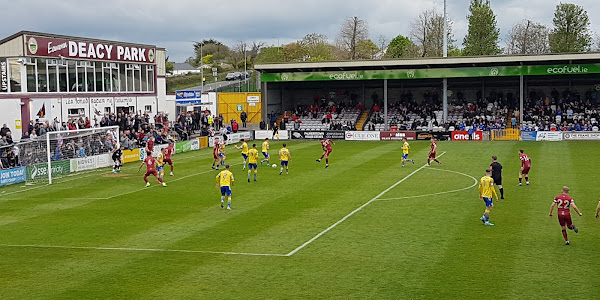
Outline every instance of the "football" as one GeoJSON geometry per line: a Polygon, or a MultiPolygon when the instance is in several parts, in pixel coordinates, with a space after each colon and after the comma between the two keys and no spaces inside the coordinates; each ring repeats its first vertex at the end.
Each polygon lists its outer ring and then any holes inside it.
{"type": "Polygon", "coordinates": [[[275,164],[273,164],[272,167],[275,168],[278,166],[275,164]]]}

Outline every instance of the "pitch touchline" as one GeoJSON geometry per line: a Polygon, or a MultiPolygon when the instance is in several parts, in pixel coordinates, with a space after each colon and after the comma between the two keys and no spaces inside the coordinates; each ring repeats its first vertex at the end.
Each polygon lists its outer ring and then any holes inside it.
{"type": "MultiPolygon", "coordinates": [[[[351,216],[370,204],[371,203],[377,200],[386,193],[400,184],[427,166],[425,163],[424,165],[409,174],[389,187],[373,198],[367,202],[351,212],[324,230],[319,233],[309,240],[295,249],[285,255],[289,256],[293,255],[316,240],[323,235],[340,224],[351,216]]],[[[447,152],[443,151],[438,157],[442,156],[447,152]]]]}
{"type": "Polygon", "coordinates": [[[183,253],[190,253],[213,254],[235,255],[252,256],[276,256],[283,257],[287,255],[283,254],[261,253],[233,252],[208,251],[200,250],[191,250],[169,249],[136,248],[112,247],[95,247],[73,246],[40,245],[22,245],[4,244],[0,244],[0,247],[7,247],[30,248],[45,248],[70,249],[93,250],[118,251],[143,252],[160,252],[183,253]]]}
{"type": "Polygon", "coordinates": [[[409,196],[397,197],[391,198],[377,199],[377,201],[385,201],[396,200],[405,199],[416,198],[432,196],[452,193],[461,191],[469,189],[473,187],[478,184],[478,182],[476,178],[470,175],[463,173],[451,170],[439,169],[432,168],[428,170],[431,170],[442,171],[455,173],[458,174],[468,177],[474,180],[473,184],[469,186],[464,188],[447,191],[433,193],[420,195],[409,196]]]}

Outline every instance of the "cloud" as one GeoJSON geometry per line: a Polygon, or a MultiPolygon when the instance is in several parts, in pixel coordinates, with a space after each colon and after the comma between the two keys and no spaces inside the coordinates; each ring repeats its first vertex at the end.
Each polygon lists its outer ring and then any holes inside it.
{"type": "MultiPolygon", "coordinates": [[[[0,38],[22,30],[27,30],[155,45],[167,48],[169,57],[175,61],[182,61],[193,54],[192,42],[211,37],[233,46],[237,41],[265,41],[269,44],[283,44],[300,39],[305,35],[314,32],[327,35],[330,40],[334,41],[343,22],[347,17],[358,16],[368,22],[371,37],[375,42],[381,34],[390,40],[399,34],[408,35],[410,31],[410,23],[423,9],[435,8],[442,11],[443,0],[385,0],[368,2],[363,0],[330,0],[326,1],[308,0],[303,1],[275,0],[182,1],[178,0],[163,1],[155,0],[136,1],[109,0],[97,1],[55,0],[51,2],[36,0],[21,0],[3,5],[3,16],[0,20],[0,38]]],[[[501,32],[501,37],[505,38],[512,25],[526,18],[551,26],[554,9],[561,0],[493,0],[492,4],[501,32]]],[[[469,0],[448,0],[448,14],[453,23],[454,38],[459,46],[468,30],[467,19],[469,0]]],[[[571,1],[588,10],[593,31],[600,32],[600,15],[593,12],[600,10],[600,1],[594,0],[571,1]]]]}

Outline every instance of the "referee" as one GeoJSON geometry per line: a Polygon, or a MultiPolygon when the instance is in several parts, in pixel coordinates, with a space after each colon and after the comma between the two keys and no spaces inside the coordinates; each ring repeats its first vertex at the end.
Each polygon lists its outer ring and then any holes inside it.
{"type": "Polygon", "coordinates": [[[501,198],[499,199],[504,199],[503,187],[502,186],[502,166],[497,160],[497,156],[492,156],[492,162],[490,166],[490,168],[492,171],[492,178],[494,182],[494,184],[498,186],[500,192],[501,198]]]}

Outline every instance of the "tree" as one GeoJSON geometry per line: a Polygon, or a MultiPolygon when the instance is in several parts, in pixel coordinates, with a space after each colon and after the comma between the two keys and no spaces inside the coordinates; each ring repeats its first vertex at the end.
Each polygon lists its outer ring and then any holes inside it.
{"type": "Polygon", "coordinates": [[[169,61],[169,57],[167,55],[165,62],[165,72],[169,74],[173,72],[174,68],[174,63],[169,61]]]}
{"type": "Polygon", "coordinates": [[[367,22],[355,16],[345,20],[344,24],[342,24],[340,32],[337,41],[340,48],[347,52],[349,59],[354,60],[357,58],[357,49],[359,42],[368,38],[367,22]]]}
{"type": "Polygon", "coordinates": [[[369,39],[367,40],[363,40],[358,43],[357,48],[357,59],[374,59],[377,54],[379,51],[379,49],[375,43],[369,39]]]}
{"type": "Polygon", "coordinates": [[[218,61],[226,59],[230,52],[229,47],[216,40],[212,39],[206,39],[202,41],[194,43],[195,60],[197,65],[201,60],[201,51],[203,56],[209,55],[213,55],[213,60],[218,61]]]}
{"type": "Polygon", "coordinates": [[[386,36],[382,35],[381,34],[378,38],[378,42],[377,45],[380,51],[378,54],[378,58],[382,58],[385,54],[386,53],[386,49],[388,46],[388,40],[386,36]]]}
{"type": "Polygon", "coordinates": [[[499,35],[499,30],[496,22],[496,18],[490,6],[490,0],[472,0],[469,8],[470,14],[467,18],[469,23],[467,36],[465,37],[463,42],[465,55],[473,56],[486,55],[496,55],[502,52],[498,45],[499,35]]]}
{"type": "Polygon", "coordinates": [[[398,58],[417,57],[420,55],[420,51],[417,45],[416,45],[408,38],[401,35],[396,36],[388,45],[387,50],[385,54],[385,58],[398,58]]]}
{"type": "MultiPolygon", "coordinates": [[[[411,30],[410,35],[412,39],[419,48],[423,57],[439,57],[443,56],[444,28],[444,19],[443,14],[438,12],[435,10],[425,10],[416,17],[411,24],[411,30]]],[[[446,37],[450,46],[454,41],[452,38],[451,27],[451,23],[449,22],[446,34],[446,37]]]]}
{"type": "Polygon", "coordinates": [[[589,51],[592,43],[592,34],[590,28],[590,21],[587,13],[582,6],[571,4],[562,3],[556,6],[553,22],[554,27],[549,37],[550,50],[554,53],[576,52],[589,51]]]}
{"type": "Polygon", "coordinates": [[[332,55],[329,46],[327,42],[327,36],[322,34],[313,33],[306,35],[303,39],[298,41],[297,43],[300,47],[300,51],[302,55],[301,60],[307,60],[315,61],[332,60],[332,55]]]}
{"type": "Polygon", "coordinates": [[[509,32],[508,43],[506,50],[507,54],[541,54],[549,52],[549,29],[544,25],[528,20],[523,20],[522,22],[515,24],[509,32]]]}
{"type": "Polygon", "coordinates": [[[284,52],[283,47],[266,47],[261,49],[257,56],[255,60],[256,63],[276,63],[285,62],[285,56],[284,52]]]}

